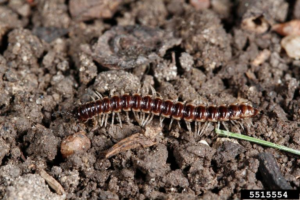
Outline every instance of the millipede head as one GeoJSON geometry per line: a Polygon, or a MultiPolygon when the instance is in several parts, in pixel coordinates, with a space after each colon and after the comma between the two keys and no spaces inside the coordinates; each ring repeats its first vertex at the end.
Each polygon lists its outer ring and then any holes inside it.
{"type": "Polygon", "coordinates": [[[83,110],[79,107],[75,107],[69,115],[76,119],[78,121],[84,123],[88,121],[89,120],[89,116],[85,114],[87,113],[83,111],[84,109],[83,110]]]}
{"type": "Polygon", "coordinates": [[[81,113],[78,107],[76,107],[71,111],[73,112],[69,114],[73,116],[72,117],[76,118],[74,119],[79,119],[80,120],[82,116],[81,117],[81,113]]]}

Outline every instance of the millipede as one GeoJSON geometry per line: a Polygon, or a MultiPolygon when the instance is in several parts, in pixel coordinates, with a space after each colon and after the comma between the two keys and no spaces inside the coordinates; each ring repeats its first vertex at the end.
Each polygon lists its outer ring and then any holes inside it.
{"type": "Polygon", "coordinates": [[[120,125],[122,128],[122,123],[120,113],[122,111],[126,112],[127,120],[129,122],[129,116],[128,112],[132,111],[136,120],[141,126],[145,126],[150,122],[151,122],[154,116],[160,116],[160,126],[166,117],[171,119],[169,126],[170,129],[174,119],[178,121],[178,125],[180,126],[179,120],[185,121],[189,132],[191,132],[191,122],[195,122],[195,131],[200,135],[201,124],[208,122],[218,122],[234,121],[246,118],[251,118],[259,114],[259,110],[248,103],[244,103],[218,106],[212,105],[208,106],[204,105],[196,105],[189,103],[174,101],[168,99],[166,100],[158,96],[157,97],[155,91],[153,95],[129,94],[129,93],[118,95],[112,95],[104,98],[100,93],[95,92],[97,99],[93,98],[93,101],[78,106],[73,109],[72,114],[79,122],[85,122],[92,118],[97,117],[100,124],[106,126],[109,114],[112,114],[112,125],[114,122],[115,113],[118,115],[120,125]]]}

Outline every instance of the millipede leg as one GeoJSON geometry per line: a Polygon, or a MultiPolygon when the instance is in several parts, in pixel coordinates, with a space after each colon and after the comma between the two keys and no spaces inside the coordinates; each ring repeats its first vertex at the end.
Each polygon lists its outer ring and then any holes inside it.
{"type": "Polygon", "coordinates": [[[146,126],[148,124],[153,120],[154,114],[151,113],[150,115],[151,115],[150,119],[147,121],[146,126]]]}
{"type": "Polygon", "coordinates": [[[75,124],[76,129],[80,131],[85,131],[85,128],[81,126],[83,126],[85,125],[80,123],[76,125],[75,124]]]}
{"type": "Polygon", "coordinates": [[[98,127],[97,126],[98,123],[97,118],[95,115],[92,119],[91,117],[92,123],[92,131],[97,130],[98,127]]]}
{"type": "Polygon", "coordinates": [[[164,124],[162,124],[165,118],[165,117],[160,116],[160,121],[159,119],[160,123],[161,128],[163,125],[164,124]]]}
{"type": "Polygon", "coordinates": [[[144,122],[143,121],[143,126],[146,126],[148,122],[151,118],[151,116],[153,116],[152,112],[151,114],[148,114],[148,115],[144,122]]]}
{"type": "Polygon", "coordinates": [[[114,126],[114,122],[115,114],[113,111],[112,116],[112,123],[111,121],[112,126],[114,126]]]}
{"type": "Polygon", "coordinates": [[[101,120],[101,127],[103,127],[105,119],[106,114],[104,114],[100,117],[102,117],[101,120]]]}
{"type": "Polygon", "coordinates": [[[201,136],[205,130],[206,130],[209,123],[207,122],[205,122],[204,126],[203,126],[201,131],[199,135],[201,136]]]}
{"type": "Polygon", "coordinates": [[[149,120],[150,114],[148,114],[148,115],[144,120],[143,118],[142,125],[144,127],[146,125],[148,118],[149,120]]]}
{"type": "Polygon", "coordinates": [[[235,121],[230,121],[235,127],[236,125],[235,121]]]}
{"type": "Polygon", "coordinates": [[[180,121],[178,119],[177,124],[180,130],[181,128],[180,121]]]}
{"type": "Polygon", "coordinates": [[[138,116],[137,118],[137,114],[134,110],[133,112],[134,116],[137,122],[139,121],[138,116]]]}
{"type": "Polygon", "coordinates": [[[95,91],[93,92],[95,96],[99,99],[102,99],[104,97],[97,91],[95,91]]]}
{"type": "Polygon", "coordinates": [[[149,123],[153,120],[154,116],[154,115],[153,113],[149,121],[147,122],[149,123]]]}
{"type": "Polygon", "coordinates": [[[200,135],[201,127],[201,122],[197,122],[197,134],[200,135]]]}
{"type": "Polygon", "coordinates": [[[214,129],[219,129],[220,127],[220,122],[219,121],[216,123],[214,123],[214,129]]]}
{"type": "Polygon", "coordinates": [[[192,104],[199,105],[204,105],[203,101],[201,99],[197,98],[198,99],[194,99],[192,102],[192,104]]]}
{"type": "Polygon", "coordinates": [[[110,94],[110,97],[114,96],[115,91],[117,90],[115,89],[113,89],[111,90],[109,96],[110,94]]]}
{"type": "Polygon", "coordinates": [[[128,124],[132,123],[130,121],[129,114],[130,113],[126,112],[126,120],[128,124]]]}
{"type": "Polygon", "coordinates": [[[104,115],[103,114],[101,115],[99,120],[101,120],[100,125],[102,128],[104,124],[104,115]]]}
{"type": "Polygon", "coordinates": [[[237,129],[237,131],[240,135],[241,133],[241,132],[238,125],[237,126],[236,121],[231,121],[231,122],[237,129]]]}
{"type": "Polygon", "coordinates": [[[237,124],[237,121],[229,121],[237,128],[237,132],[240,134],[242,134],[240,129],[239,126],[241,124],[237,124]]]}
{"type": "Polygon", "coordinates": [[[162,95],[158,92],[156,92],[157,97],[163,98],[162,97],[162,95]]]}
{"type": "Polygon", "coordinates": [[[171,117],[171,121],[169,125],[169,131],[171,129],[172,125],[174,119],[172,118],[171,117]]]}
{"type": "Polygon", "coordinates": [[[108,119],[108,114],[106,114],[105,117],[105,125],[104,125],[106,128],[108,119]]]}
{"type": "Polygon", "coordinates": [[[236,121],[242,128],[242,130],[245,130],[243,125],[240,121],[236,121]]]}
{"type": "Polygon", "coordinates": [[[103,97],[97,90],[96,93],[101,100],[103,97]]]}
{"type": "Polygon", "coordinates": [[[122,122],[121,117],[119,112],[118,111],[117,115],[119,122],[121,129],[122,127],[122,122]]]}
{"type": "Polygon", "coordinates": [[[141,117],[141,126],[143,127],[144,126],[145,118],[146,114],[142,112],[140,113],[141,117]]]}
{"type": "Polygon", "coordinates": [[[140,120],[140,119],[137,112],[134,111],[133,113],[135,118],[139,125],[141,125],[140,120]]]}
{"type": "Polygon", "coordinates": [[[224,127],[226,131],[230,131],[229,130],[225,122],[223,121],[221,122],[224,127]]]}
{"type": "Polygon", "coordinates": [[[192,132],[191,125],[191,123],[186,121],[185,121],[187,128],[190,134],[192,132]]]}
{"type": "Polygon", "coordinates": [[[100,120],[100,115],[99,114],[95,117],[97,118],[97,122],[99,125],[100,126],[101,125],[100,120]]]}
{"type": "Polygon", "coordinates": [[[200,133],[198,134],[201,136],[206,128],[207,122],[205,122],[201,129],[200,133]]]}
{"type": "Polygon", "coordinates": [[[105,118],[105,114],[104,113],[101,117],[101,127],[103,127],[105,118]]]}
{"type": "Polygon", "coordinates": [[[244,123],[245,123],[246,128],[249,129],[250,129],[252,125],[252,128],[254,126],[252,120],[248,119],[245,119],[244,123]]]}

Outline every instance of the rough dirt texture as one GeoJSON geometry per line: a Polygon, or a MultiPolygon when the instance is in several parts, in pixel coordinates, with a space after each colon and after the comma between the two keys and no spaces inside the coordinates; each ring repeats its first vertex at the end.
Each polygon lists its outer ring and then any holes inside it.
{"type": "Polygon", "coordinates": [[[77,104],[90,101],[94,90],[108,96],[113,89],[118,95],[122,92],[145,92],[150,84],[162,97],[182,101],[215,104],[233,103],[245,98],[263,111],[259,117],[243,122],[245,130],[227,123],[230,130],[297,149],[300,144],[300,62],[288,57],[280,44],[282,37],[269,29],[272,25],[299,18],[299,0],[289,2],[282,0],[244,0],[236,1],[212,0],[208,6],[199,7],[196,1],[172,0],[139,1],[131,0],[91,0],[87,1],[75,0],[65,1],[61,0],[47,1],[23,0],[0,1],[0,194],[0,199],[186,199],[239,199],[241,189],[267,189],[268,185],[263,183],[259,165],[267,158],[263,153],[271,154],[272,163],[278,163],[275,172],[265,172],[270,168],[264,167],[264,173],[285,178],[284,183],[295,189],[300,189],[300,167],[299,156],[264,147],[248,142],[216,137],[213,124],[209,125],[202,136],[190,136],[183,122],[181,130],[176,124],[168,131],[169,121],[165,119],[161,142],[151,147],[130,150],[104,160],[99,155],[119,141],[135,133],[141,133],[142,129],[130,114],[131,124],[126,123],[126,115],[122,113],[123,129],[117,121],[113,127],[110,119],[106,128],[95,127],[93,123],[79,124],[68,115],[52,115],[57,111],[69,111],[77,104]],[[60,152],[61,141],[66,137],[83,130],[91,141],[91,147],[86,151],[74,154],[64,159],[60,152]],[[36,170],[43,169],[64,187],[66,194],[61,196],[54,192],[36,170]]]}

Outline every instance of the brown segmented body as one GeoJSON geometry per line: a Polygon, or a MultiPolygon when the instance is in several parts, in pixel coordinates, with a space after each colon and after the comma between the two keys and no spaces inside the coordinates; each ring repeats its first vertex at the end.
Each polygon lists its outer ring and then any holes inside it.
{"type": "Polygon", "coordinates": [[[105,97],[102,99],[96,100],[76,107],[73,111],[73,115],[81,122],[85,122],[97,115],[113,113],[118,113],[122,111],[132,111],[137,112],[150,113],[157,116],[161,116],[167,118],[172,118],[176,120],[184,120],[187,122],[217,122],[235,120],[246,118],[250,118],[256,116],[259,112],[258,110],[247,104],[233,104],[228,106],[224,105],[218,106],[210,106],[187,104],[180,102],[174,102],[171,100],[164,100],[160,97],[144,96],[137,94],[129,95],[131,94],[126,94],[119,96],[105,97]]]}

